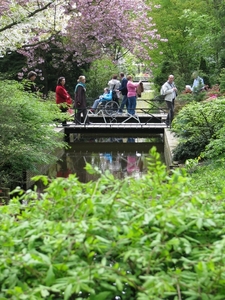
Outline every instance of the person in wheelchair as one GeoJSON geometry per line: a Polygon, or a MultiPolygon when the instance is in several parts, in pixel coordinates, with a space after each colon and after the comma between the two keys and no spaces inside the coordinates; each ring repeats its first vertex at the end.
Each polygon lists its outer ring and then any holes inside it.
{"type": "Polygon", "coordinates": [[[91,108],[91,109],[94,113],[96,109],[97,109],[98,105],[101,101],[111,101],[112,99],[112,91],[109,90],[109,88],[104,88],[104,92],[103,94],[99,96],[99,98],[95,100],[91,108]]]}

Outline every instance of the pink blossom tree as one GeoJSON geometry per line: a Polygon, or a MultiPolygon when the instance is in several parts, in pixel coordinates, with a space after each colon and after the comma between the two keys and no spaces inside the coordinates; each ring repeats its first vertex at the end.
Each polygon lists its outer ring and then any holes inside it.
{"type": "MultiPolygon", "coordinates": [[[[43,53],[55,47],[62,50],[58,55],[54,54],[53,61],[56,65],[62,61],[66,63],[69,56],[71,61],[76,61],[78,65],[88,63],[105,55],[110,56],[112,60],[117,60],[128,51],[135,55],[139,59],[147,61],[152,60],[149,54],[151,49],[157,48],[158,41],[162,40],[150,16],[152,7],[146,4],[145,0],[62,0],[12,0],[2,0],[0,6],[0,33],[1,55],[3,55],[7,49],[16,50],[27,56],[29,64],[33,67],[36,64],[40,64],[44,61],[43,53]]],[[[157,8],[160,6],[153,6],[157,8]]]]}

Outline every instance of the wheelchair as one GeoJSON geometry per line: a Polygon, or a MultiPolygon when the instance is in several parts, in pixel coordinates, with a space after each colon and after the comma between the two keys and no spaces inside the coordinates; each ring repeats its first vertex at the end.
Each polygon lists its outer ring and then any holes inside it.
{"type": "Polygon", "coordinates": [[[110,100],[101,99],[96,109],[96,112],[94,113],[98,114],[103,113],[104,115],[113,116],[118,113],[119,109],[119,105],[116,101],[110,100]]]}

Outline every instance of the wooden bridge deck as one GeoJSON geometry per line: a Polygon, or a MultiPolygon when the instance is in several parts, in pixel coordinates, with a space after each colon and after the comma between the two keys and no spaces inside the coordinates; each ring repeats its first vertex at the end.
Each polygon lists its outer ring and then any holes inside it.
{"type": "Polygon", "coordinates": [[[93,135],[109,136],[113,135],[120,136],[148,136],[152,134],[160,134],[164,133],[164,129],[167,128],[166,123],[101,123],[83,124],[77,125],[73,123],[68,123],[67,126],[64,126],[64,130],[66,135],[73,133],[88,134],[93,135]]]}

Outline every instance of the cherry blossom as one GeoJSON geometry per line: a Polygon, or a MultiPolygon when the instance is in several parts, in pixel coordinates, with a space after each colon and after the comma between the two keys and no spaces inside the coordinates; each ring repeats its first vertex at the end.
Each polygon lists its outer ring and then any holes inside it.
{"type": "MultiPolygon", "coordinates": [[[[144,0],[63,0],[44,0],[40,1],[36,0],[2,0],[0,6],[0,40],[1,50],[0,55],[4,55],[7,50],[17,50],[27,57],[28,67],[33,67],[44,62],[44,57],[40,54],[51,50],[54,47],[64,50],[59,54],[54,54],[53,58],[53,62],[56,66],[60,62],[67,62],[69,57],[79,65],[84,63],[88,63],[105,55],[110,56],[115,62],[126,53],[129,52],[135,55],[139,59],[147,61],[151,61],[150,53],[152,49],[157,48],[158,42],[163,41],[158,33],[151,16],[152,7],[144,0]]],[[[155,5],[152,9],[159,9],[160,5],[155,5]]]]}

